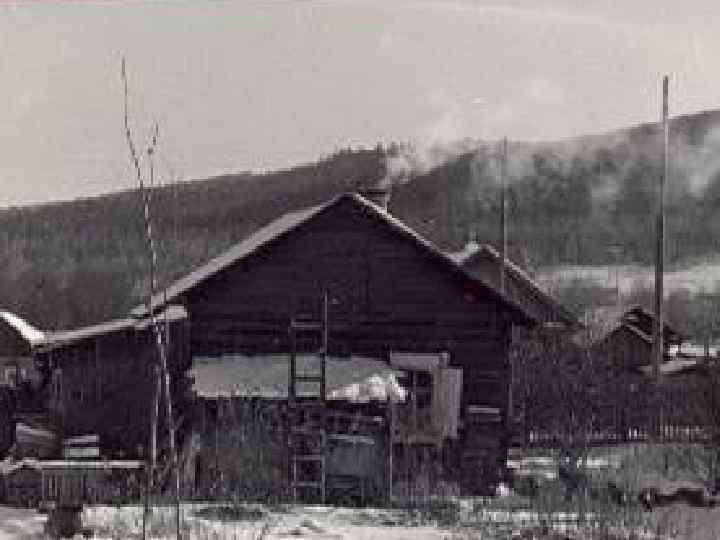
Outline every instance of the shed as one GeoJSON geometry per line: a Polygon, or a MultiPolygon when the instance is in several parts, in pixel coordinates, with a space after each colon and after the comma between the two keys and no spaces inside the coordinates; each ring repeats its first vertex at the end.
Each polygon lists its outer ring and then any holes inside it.
{"type": "MultiPolygon", "coordinates": [[[[595,342],[594,348],[609,356],[615,365],[624,369],[637,371],[643,366],[648,366],[652,364],[653,327],[655,319],[654,314],[640,306],[633,306],[624,312],[615,325],[595,342]]],[[[669,353],[671,349],[677,350],[683,340],[682,336],[667,324],[664,324],[664,363],[671,359],[669,353]]]]}
{"type": "MultiPolygon", "coordinates": [[[[63,436],[99,434],[101,448],[105,455],[124,457],[142,454],[148,439],[150,410],[154,385],[153,367],[157,359],[157,350],[149,318],[126,317],[76,329],[48,333],[44,341],[35,348],[35,356],[42,369],[48,396],[48,410],[52,425],[58,428],[63,436]]],[[[178,306],[169,306],[157,316],[168,330],[167,335],[170,347],[169,366],[176,406],[180,405],[187,392],[189,383],[184,376],[189,365],[185,348],[186,343],[185,310],[178,306]]]]}

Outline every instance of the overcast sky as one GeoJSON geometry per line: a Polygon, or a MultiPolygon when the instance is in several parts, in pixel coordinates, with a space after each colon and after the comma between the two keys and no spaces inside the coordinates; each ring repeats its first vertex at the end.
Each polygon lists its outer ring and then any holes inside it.
{"type": "Polygon", "coordinates": [[[509,1],[435,0],[311,0],[128,2],[0,2],[0,206],[99,194],[134,186],[122,130],[121,56],[126,57],[130,89],[130,114],[139,145],[145,142],[155,119],[160,123],[160,168],[163,178],[189,179],[245,170],[273,169],[313,160],[345,145],[373,145],[378,141],[448,141],[464,137],[546,139],[607,130],[659,118],[660,77],[671,73],[671,113],[676,114],[720,107],[720,73],[715,62],[720,52],[720,3],[715,0],[678,2],[673,0],[513,0],[509,1]]]}

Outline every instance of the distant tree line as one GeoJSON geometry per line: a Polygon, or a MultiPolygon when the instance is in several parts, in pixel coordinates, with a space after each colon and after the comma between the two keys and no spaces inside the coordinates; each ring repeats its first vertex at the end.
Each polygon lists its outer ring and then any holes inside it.
{"type": "MultiPolygon", "coordinates": [[[[527,268],[566,263],[652,262],[653,184],[659,171],[654,127],[642,126],[633,130],[569,143],[511,145],[511,178],[508,197],[510,257],[527,268]]],[[[0,211],[0,304],[47,328],[71,327],[123,315],[143,298],[148,264],[142,225],[140,197],[134,190],[101,197],[0,211]]],[[[287,211],[319,203],[334,195],[378,182],[385,177],[387,149],[380,144],[371,149],[344,148],[316,162],[266,174],[241,173],[200,181],[188,181],[157,188],[153,194],[158,244],[160,249],[160,282],[173,280],[287,211]]],[[[445,250],[459,249],[470,239],[494,244],[498,237],[498,205],[497,162],[493,146],[480,144],[425,170],[418,170],[393,186],[390,211],[445,250]]],[[[689,189],[689,171],[680,168],[674,175],[667,220],[669,261],[709,256],[717,252],[720,217],[715,210],[720,202],[720,173],[711,176],[701,191],[689,189]]],[[[718,122],[717,115],[679,121],[685,151],[691,158],[718,122]]],[[[390,145],[390,152],[399,152],[402,146],[390,145]]]]}

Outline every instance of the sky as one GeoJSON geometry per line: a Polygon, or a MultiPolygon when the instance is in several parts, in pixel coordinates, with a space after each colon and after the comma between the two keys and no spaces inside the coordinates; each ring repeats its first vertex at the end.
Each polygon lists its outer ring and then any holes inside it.
{"type": "Polygon", "coordinates": [[[231,172],[272,170],[312,161],[348,146],[374,146],[378,141],[451,142],[463,138],[545,140],[606,131],[660,118],[661,77],[670,74],[671,115],[720,108],[720,72],[713,63],[720,52],[720,3],[715,0],[626,0],[488,0],[205,0],[153,2],[135,1],[0,1],[0,207],[90,196],[136,186],[124,137],[121,59],[126,59],[129,94],[129,118],[137,147],[146,148],[155,121],[159,127],[157,167],[160,182],[183,181],[231,172]]]}

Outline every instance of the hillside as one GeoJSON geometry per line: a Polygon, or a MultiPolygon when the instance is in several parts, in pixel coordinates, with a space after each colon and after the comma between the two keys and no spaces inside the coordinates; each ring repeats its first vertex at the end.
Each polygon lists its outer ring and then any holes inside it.
{"type": "MultiPolygon", "coordinates": [[[[240,174],[158,188],[154,194],[157,235],[161,249],[161,280],[176,278],[282,213],[321,201],[364,182],[393,182],[392,212],[445,249],[457,249],[471,236],[491,243],[496,237],[498,188],[493,146],[465,141],[456,147],[428,150],[401,144],[367,150],[343,150],[312,164],[261,175],[240,174]]],[[[532,269],[561,263],[592,264],[618,261],[643,263],[651,260],[653,185],[659,171],[659,129],[652,123],[611,133],[557,142],[510,144],[510,248],[513,258],[532,269]]],[[[0,211],[0,247],[5,255],[0,263],[0,304],[47,328],[70,327],[122,315],[142,298],[146,288],[147,260],[138,193],[124,192],[96,198],[0,211]]],[[[673,171],[669,187],[668,256],[671,261],[707,257],[715,252],[720,219],[715,210],[720,200],[720,110],[675,119],[672,125],[673,171]]]]}

